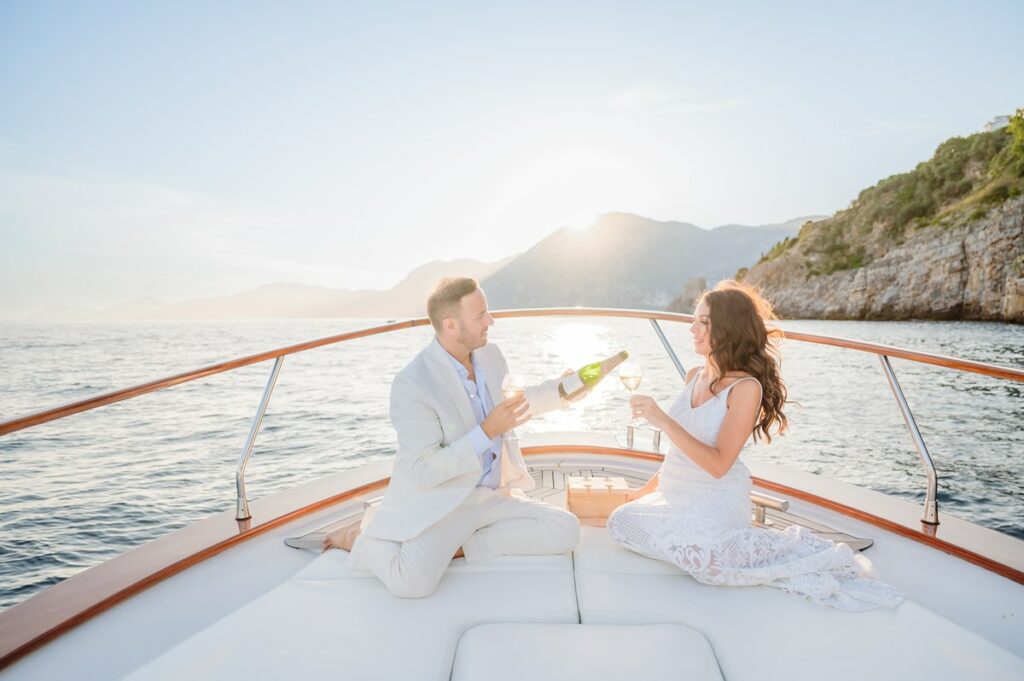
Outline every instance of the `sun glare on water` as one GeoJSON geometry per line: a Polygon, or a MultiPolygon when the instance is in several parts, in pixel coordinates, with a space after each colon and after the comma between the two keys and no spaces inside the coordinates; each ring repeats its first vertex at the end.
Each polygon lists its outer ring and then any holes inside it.
{"type": "MultiPolygon", "coordinates": [[[[541,342],[542,353],[546,358],[545,363],[560,370],[570,368],[577,369],[592,362],[604,359],[623,349],[621,340],[609,326],[599,323],[563,321],[550,329],[541,342]]],[[[593,416],[596,410],[601,412],[609,403],[609,396],[622,389],[618,382],[606,380],[600,383],[591,395],[567,409],[558,410],[545,414],[543,419],[529,423],[528,432],[548,432],[587,431],[594,430],[593,416]]],[[[612,409],[621,406],[612,398],[612,409]]]]}
{"type": "Polygon", "coordinates": [[[618,350],[606,327],[588,323],[563,323],[553,329],[550,336],[543,344],[546,354],[552,357],[556,365],[560,366],[577,368],[594,361],[605,358],[618,350]]]}

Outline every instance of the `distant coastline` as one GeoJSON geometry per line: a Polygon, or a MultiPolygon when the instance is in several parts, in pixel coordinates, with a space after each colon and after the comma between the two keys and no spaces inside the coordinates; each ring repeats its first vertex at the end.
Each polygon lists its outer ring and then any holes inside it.
{"type": "Polygon", "coordinates": [[[663,309],[681,290],[683,282],[696,275],[715,281],[728,276],[781,238],[795,235],[801,224],[812,218],[800,217],[777,224],[757,226],[727,225],[708,230],[687,223],[658,221],[626,213],[610,213],[600,217],[587,230],[558,229],[525,252],[492,263],[467,259],[431,262],[410,272],[400,283],[388,290],[349,290],[286,282],[269,284],[233,295],[171,302],[149,298],[96,310],[52,305],[20,321],[31,322],[91,322],[262,319],[348,319],[422,316],[425,297],[436,280],[443,276],[472,276],[483,282],[492,308],[559,306],[579,305],[663,309]]]}

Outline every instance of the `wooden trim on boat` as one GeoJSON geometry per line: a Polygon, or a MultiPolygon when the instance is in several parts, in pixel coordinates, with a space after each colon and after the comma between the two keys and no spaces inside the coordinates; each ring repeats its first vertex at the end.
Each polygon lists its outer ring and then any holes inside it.
{"type": "Polygon", "coordinates": [[[0,670],[42,645],[136,594],[234,546],[294,520],[387,486],[390,478],[384,478],[294,508],[298,494],[293,490],[252,502],[252,518],[245,521],[235,521],[233,510],[223,512],[134,549],[52,586],[0,614],[0,670]]]}
{"type": "Polygon", "coordinates": [[[938,538],[941,526],[926,526],[923,522],[921,529],[910,527],[905,524],[869,513],[828,499],[815,494],[757,477],[752,477],[754,485],[793,497],[879,527],[885,530],[913,540],[957,557],[1018,583],[1024,584],[1024,572],[994,560],[953,543],[938,538]]]}
{"type": "Polygon", "coordinates": [[[551,445],[525,446],[521,448],[523,456],[566,453],[596,453],[606,455],[610,455],[661,462],[664,457],[660,454],[605,446],[589,445],[551,445]]]}
{"type": "Polygon", "coordinates": [[[1024,382],[1024,369],[996,365],[929,353],[925,353],[860,341],[795,332],[783,332],[786,338],[859,351],[896,358],[998,378],[1024,382]]]}
{"type": "MultiPolygon", "coordinates": [[[[937,536],[941,531],[941,526],[916,528],[895,520],[872,514],[809,492],[758,477],[752,477],[754,485],[796,498],[873,525],[957,557],[1018,583],[1024,584],[1024,571],[999,562],[952,542],[941,539],[937,536]]],[[[660,461],[662,457],[653,453],[603,446],[594,446],[580,444],[568,446],[547,445],[521,448],[524,456],[558,453],[588,453],[629,458],[660,461]]]]}
{"type": "MultiPolygon", "coordinates": [[[[131,387],[107,393],[21,417],[0,422],[0,436],[110,404],[242,367],[317,348],[360,338],[430,324],[427,318],[419,318],[364,329],[297,344],[220,363],[131,387]]],[[[785,338],[855,350],[999,378],[1024,382],[1024,369],[1012,368],[853,340],[796,332],[783,332],[785,338]]],[[[493,311],[494,318],[550,317],[603,317],[630,318],[688,323],[692,321],[692,315],[677,313],[607,308],[537,308],[533,309],[493,311]]]]}
{"type": "MultiPolygon", "coordinates": [[[[1024,370],[934,354],[848,339],[782,330],[784,338],[855,350],[902,359],[994,377],[1024,382],[1024,370]]],[[[541,317],[548,316],[577,316],[634,318],[687,323],[692,322],[692,315],[680,313],[659,312],[642,310],[622,310],[611,308],[541,308],[535,309],[496,311],[491,314],[496,318],[541,317]]]]}
{"type": "Polygon", "coordinates": [[[51,421],[188,382],[251,365],[324,346],[356,339],[429,324],[429,320],[424,318],[404,321],[345,333],[280,348],[223,362],[180,374],[96,396],[26,416],[0,422],[0,436],[51,421]]]}

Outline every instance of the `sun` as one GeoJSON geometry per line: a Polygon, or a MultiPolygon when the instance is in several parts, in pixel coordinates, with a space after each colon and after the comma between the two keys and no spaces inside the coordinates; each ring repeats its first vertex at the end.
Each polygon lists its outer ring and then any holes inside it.
{"type": "Polygon", "coordinates": [[[572,147],[550,151],[509,169],[484,205],[483,226],[487,228],[504,229],[567,227],[585,231],[599,214],[610,211],[647,212],[657,200],[656,184],[636,164],[621,156],[600,148],[572,147]]]}

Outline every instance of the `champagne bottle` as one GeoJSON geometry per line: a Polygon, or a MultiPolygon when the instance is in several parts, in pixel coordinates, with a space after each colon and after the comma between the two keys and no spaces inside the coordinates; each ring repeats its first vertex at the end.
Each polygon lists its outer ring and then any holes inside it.
{"type": "Polygon", "coordinates": [[[580,395],[585,391],[595,386],[616,367],[628,358],[628,352],[622,351],[606,359],[589,364],[581,368],[576,372],[565,377],[558,384],[559,395],[569,402],[580,395]]]}

